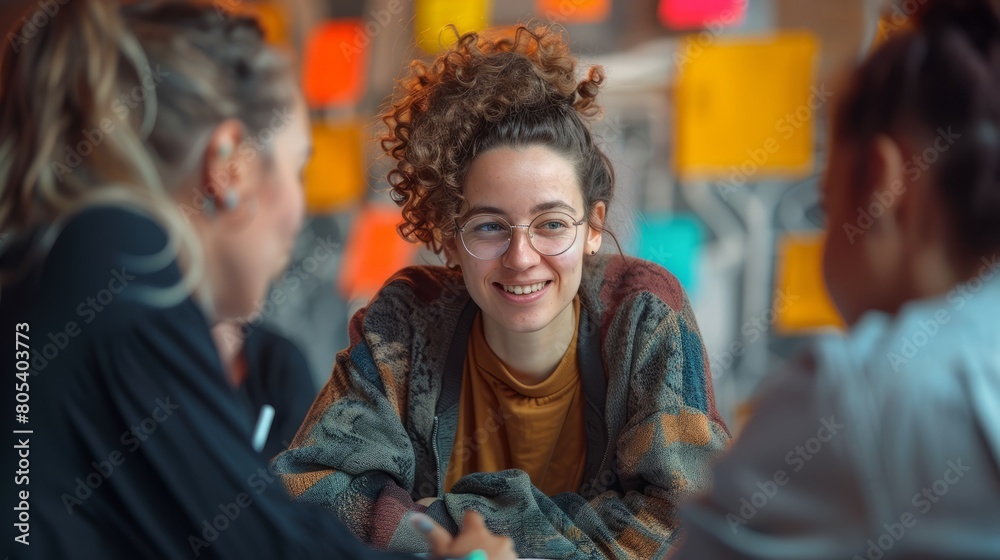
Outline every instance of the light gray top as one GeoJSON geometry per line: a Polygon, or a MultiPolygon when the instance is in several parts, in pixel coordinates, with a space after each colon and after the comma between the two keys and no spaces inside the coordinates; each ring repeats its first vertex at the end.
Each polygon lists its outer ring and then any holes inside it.
{"type": "Polygon", "coordinates": [[[785,558],[789,559],[1000,558],[1000,280],[997,262],[984,260],[980,275],[941,297],[907,304],[896,317],[874,312],[866,314],[847,336],[823,336],[808,354],[770,378],[755,405],[755,414],[723,460],[715,468],[714,491],[681,510],[686,534],[684,548],[671,558],[785,558]]]}

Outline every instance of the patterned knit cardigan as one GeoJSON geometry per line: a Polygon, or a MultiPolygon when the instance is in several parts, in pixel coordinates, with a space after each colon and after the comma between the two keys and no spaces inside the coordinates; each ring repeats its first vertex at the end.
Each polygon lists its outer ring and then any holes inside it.
{"type": "Polygon", "coordinates": [[[467,475],[445,495],[441,488],[455,438],[465,352],[471,324],[478,310],[465,288],[460,272],[440,267],[411,267],[391,278],[370,305],[356,313],[349,325],[350,346],[338,354],[330,379],[317,398],[289,450],[276,457],[274,466],[293,499],[328,507],[361,539],[380,549],[426,552],[427,544],[408,521],[412,513],[425,509],[414,500],[437,497],[426,513],[454,532],[466,509],[481,511],[493,533],[511,536],[521,557],[562,558],[662,558],[677,535],[676,509],[684,496],[710,487],[710,464],[725,447],[730,436],[715,407],[706,353],[686,295],[675,277],[659,266],[638,259],[601,255],[587,258],[582,280],[578,355],[586,407],[587,460],[585,481],[579,492],[548,497],[533,486],[525,472],[516,470],[467,475]]]}

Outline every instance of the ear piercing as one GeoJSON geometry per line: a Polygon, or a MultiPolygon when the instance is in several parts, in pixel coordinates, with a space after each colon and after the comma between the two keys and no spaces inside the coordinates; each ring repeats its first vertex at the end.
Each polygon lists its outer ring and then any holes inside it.
{"type": "Polygon", "coordinates": [[[226,190],[223,196],[223,207],[228,211],[234,210],[238,206],[239,202],[239,194],[235,190],[229,189],[231,190],[226,190]]]}
{"type": "MultiPolygon", "coordinates": [[[[228,189],[222,193],[220,204],[217,196],[209,196],[207,200],[207,209],[210,214],[214,213],[218,206],[227,211],[232,211],[239,205],[240,199],[239,193],[232,189],[228,189]]],[[[233,147],[230,142],[226,141],[218,145],[216,152],[216,157],[220,159],[227,159],[232,153],[233,147]]]]}
{"type": "Polygon", "coordinates": [[[217,208],[221,206],[224,211],[232,211],[240,204],[240,194],[234,190],[230,189],[224,192],[221,197],[206,196],[205,208],[206,214],[213,215],[216,213],[217,208]]]}
{"type": "Polygon", "coordinates": [[[597,250],[593,250],[589,253],[592,255],[596,255],[597,250]]]}

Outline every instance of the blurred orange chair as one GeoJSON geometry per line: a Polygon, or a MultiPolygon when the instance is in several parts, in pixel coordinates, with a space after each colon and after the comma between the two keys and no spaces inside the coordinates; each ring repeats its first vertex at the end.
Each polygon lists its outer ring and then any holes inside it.
{"type": "Polygon", "coordinates": [[[541,17],[555,22],[580,24],[585,23],[597,23],[607,19],[611,11],[611,0],[536,0],[536,11],[541,17]]]}
{"type": "Polygon", "coordinates": [[[303,78],[303,88],[308,104],[315,109],[336,105],[348,105],[356,103],[363,93],[368,61],[368,41],[361,40],[363,33],[359,20],[353,19],[330,20],[319,25],[312,32],[305,47],[303,78]]]}
{"type": "Polygon", "coordinates": [[[401,238],[396,229],[397,224],[401,222],[400,210],[395,207],[382,204],[372,204],[364,207],[355,219],[344,250],[339,287],[341,295],[349,301],[355,299],[372,297],[394,273],[411,263],[418,249],[418,245],[407,242],[401,238]]]}

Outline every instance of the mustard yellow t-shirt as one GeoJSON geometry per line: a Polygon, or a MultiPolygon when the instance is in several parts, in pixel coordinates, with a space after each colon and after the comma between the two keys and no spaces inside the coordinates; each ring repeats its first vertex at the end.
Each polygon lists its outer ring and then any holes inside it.
{"type": "MultiPolygon", "coordinates": [[[[526,471],[534,486],[547,495],[578,491],[582,482],[586,452],[584,417],[584,401],[577,358],[577,328],[565,354],[553,373],[543,382],[528,387],[515,379],[485,341],[481,314],[476,317],[469,339],[464,369],[457,433],[445,479],[446,493],[463,476],[477,472],[495,472],[511,468],[526,471]]],[[[575,323],[579,322],[580,303],[574,299],[575,323]]]]}

